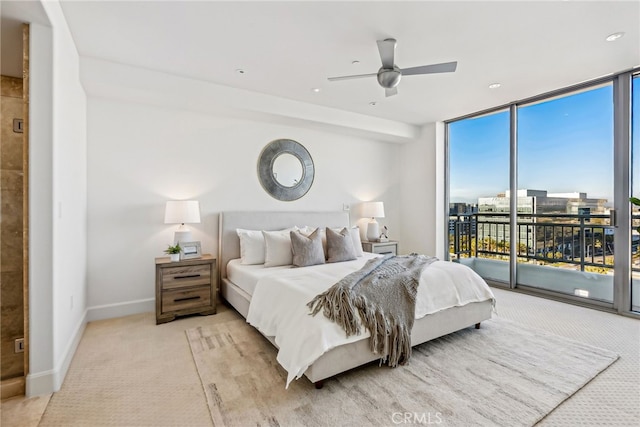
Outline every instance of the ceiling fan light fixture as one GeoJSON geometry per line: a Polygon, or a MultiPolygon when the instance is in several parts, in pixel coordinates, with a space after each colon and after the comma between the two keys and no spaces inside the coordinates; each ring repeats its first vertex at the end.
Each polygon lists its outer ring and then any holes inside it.
{"type": "Polygon", "coordinates": [[[402,75],[399,69],[380,69],[377,75],[378,83],[384,88],[388,88],[388,89],[396,87],[399,83],[401,79],[402,75]]]}
{"type": "MultiPolygon", "coordinates": [[[[403,75],[407,76],[456,72],[457,61],[419,66],[402,69],[395,64],[395,52],[397,41],[391,37],[386,39],[377,41],[382,66],[377,73],[373,73],[332,77],[327,78],[330,81],[335,81],[365,78],[376,76],[380,86],[385,89],[385,97],[393,96],[398,94],[397,87],[403,75]]],[[[354,59],[351,64],[356,65],[359,61],[354,59]]]]}

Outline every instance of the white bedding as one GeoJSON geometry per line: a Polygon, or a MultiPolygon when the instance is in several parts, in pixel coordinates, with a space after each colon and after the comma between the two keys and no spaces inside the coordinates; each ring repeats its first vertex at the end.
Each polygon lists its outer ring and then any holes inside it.
{"type": "Polygon", "coordinates": [[[291,269],[293,266],[281,266],[265,268],[263,264],[257,265],[250,265],[242,264],[240,259],[234,259],[229,262],[227,266],[227,277],[235,284],[250,295],[253,295],[254,290],[259,279],[263,277],[277,272],[282,270],[291,269]]]}
{"type": "MultiPolygon", "coordinates": [[[[267,336],[274,337],[279,350],[277,360],[288,371],[287,387],[293,379],[300,378],[309,366],[323,354],[335,347],[357,341],[369,336],[368,331],[356,336],[346,337],[343,329],[320,313],[315,316],[309,316],[309,309],[306,304],[316,296],[326,290],[346,275],[362,267],[366,261],[376,255],[365,253],[365,256],[353,261],[298,268],[283,269],[274,274],[267,274],[256,281],[246,321],[267,336]]],[[[421,275],[416,302],[416,319],[448,308],[494,299],[493,294],[483,279],[469,268],[460,264],[441,261],[437,261],[425,269],[421,275]]]]}

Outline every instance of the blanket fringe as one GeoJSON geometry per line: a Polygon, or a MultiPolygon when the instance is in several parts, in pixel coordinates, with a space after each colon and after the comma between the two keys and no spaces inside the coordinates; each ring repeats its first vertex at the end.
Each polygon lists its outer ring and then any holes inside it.
{"type": "MultiPolygon", "coordinates": [[[[381,265],[394,258],[404,258],[413,257],[408,264],[416,266],[410,275],[398,281],[397,285],[402,287],[407,291],[407,296],[414,306],[420,272],[428,264],[435,261],[435,257],[428,259],[423,256],[412,255],[403,257],[388,256],[375,260],[371,260],[360,270],[347,276],[323,293],[318,295],[307,304],[313,317],[322,310],[324,315],[330,320],[340,325],[345,331],[347,337],[360,334],[362,325],[371,332],[370,348],[373,353],[381,355],[381,363],[386,359],[387,364],[391,367],[407,363],[411,356],[412,349],[410,336],[414,321],[413,312],[413,307],[405,318],[395,318],[391,312],[385,312],[384,308],[369,300],[362,294],[354,291],[354,285],[364,280],[381,265]]],[[[395,265],[384,269],[385,274],[399,266],[395,265]]],[[[381,305],[386,301],[379,301],[381,305]]]]}

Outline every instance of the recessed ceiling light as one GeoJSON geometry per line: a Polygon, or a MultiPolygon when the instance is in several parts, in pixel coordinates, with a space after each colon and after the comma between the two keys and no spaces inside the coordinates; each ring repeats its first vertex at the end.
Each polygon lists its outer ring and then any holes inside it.
{"type": "Polygon", "coordinates": [[[624,36],[625,33],[623,32],[616,32],[618,33],[609,34],[611,35],[607,36],[605,40],[609,42],[615,41],[624,36]]]}
{"type": "Polygon", "coordinates": [[[495,89],[501,87],[501,84],[496,82],[497,83],[493,83],[488,86],[491,89],[495,89]]]}
{"type": "Polygon", "coordinates": [[[239,68],[234,71],[239,74],[243,74],[246,72],[242,69],[239,68]]]}
{"type": "Polygon", "coordinates": [[[377,104],[377,102],[373,101],[368,103],[370,104],[368,105],[372,106],[376,106],[377,104]]]}
{"type": "Polygon", "coordinates": [[[352,65],[356,65],[360,63],[360,61],[358,60],[353,60],[352,63],[352,65]]]}
{"type": "Polygon", "coordinates": [[[318,93],[322,90],[319,88],[312,88],[312,92],[317,93],[318,93]]]}

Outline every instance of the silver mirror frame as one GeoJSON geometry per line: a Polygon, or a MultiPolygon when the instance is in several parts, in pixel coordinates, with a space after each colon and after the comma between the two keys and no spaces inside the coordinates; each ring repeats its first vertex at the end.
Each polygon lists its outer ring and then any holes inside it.
{"type": "Polygon", "coordinates": [[[314,178],[314,166],[313,161],[309,153],[304,146],[297,142],[289,139],[279,139],[271,142],[265,146],[260,155],[258,161],[258,176],[261,184],[265,191],[277,200],[286,201],[293,201],[302,197],[308,192],[312,185],[314,178]],[[289,153],[296,157],[301,162],[302,168],[302,177],[298,183],[292,187],[286,187],[280,184],[275,178],[273,174],[273,165],[276,158],[280,155],[285,153],[289,153]]]}

